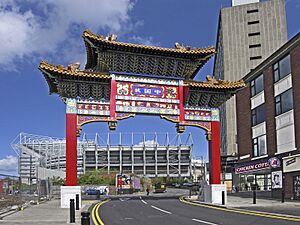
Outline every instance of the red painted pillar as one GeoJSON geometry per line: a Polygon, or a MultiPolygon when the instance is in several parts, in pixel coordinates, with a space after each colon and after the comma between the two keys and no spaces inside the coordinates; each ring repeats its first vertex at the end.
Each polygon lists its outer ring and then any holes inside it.
{"type": "Polygon", "coordinates": [[[77,119],[77,115],[75,114],[67,113],[66,116],[66,185],[69,186],[76,186],[77,184],[77,137],[76,133],[77,119]]]}
{"type": "Polygon", "coordinates": [[[220,150],[220,122],[218,121],[212,121],[211,124],[211,139],[209,142],[209,149],[210,175],[210,184],[221,184],[221,178],[220,180],[221,173],[220,150]]]}
{"type": "Polygon", "coordinates": [[[116,104],[117,86],[116,81],[113,76],[111,80],[111,86],[110,103],[110,116],[111,120],[115,120],[115,116],[116,104]]]}
{"type": "Polygon", "coordinates": [[[178,88],[179,98],[180,103],[179,101],[180,118],[180,122],[183,122],[185,120],[184,115],[184,91],[183,84],[180,84],[178,88]]]}

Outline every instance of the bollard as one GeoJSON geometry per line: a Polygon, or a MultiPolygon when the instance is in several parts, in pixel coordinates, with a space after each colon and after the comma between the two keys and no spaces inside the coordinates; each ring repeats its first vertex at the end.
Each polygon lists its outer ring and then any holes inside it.
{"type": "Polygon", "coordinates": [[[76,194],[76,210],[79,210],[79,194],[76,194]]]}
{"type": "Polygon", "coordinates": [[[225,191],[222,191],[222,205],[225,205],[225,191]]]}
{"type": "Polygon", "coordinates": [[[281,202],[284,203],[285,201],[285,194],[283,189],[282,188],[281,197],[281,202]]]}
{"type": "Polygon", "coordinates": [[[88,212],[81,212],[81,225],[90,225],[90,213],[88,212]]]}
{"type": "Polygon", "coordinates": [[[256,190],[253,190],[253,204],[256,204],[256,190]]]}
{"type": "Polygon", "coordinates": [[[75,223],[75,206],[74,199],[70,199],[70,223],[75,223]]]}

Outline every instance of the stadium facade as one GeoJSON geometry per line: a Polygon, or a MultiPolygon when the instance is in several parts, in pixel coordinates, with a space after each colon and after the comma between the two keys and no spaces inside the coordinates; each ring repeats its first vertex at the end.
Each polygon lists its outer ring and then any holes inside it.
{"type": "MultiPolygon", "coordinates": [[[[133,174],[150,177],[190,177],[192,172],[191,167],[191,161],[193,144],[193,140],[191,134],[178,134],[158,133],[118,133],[108,133],[106,134],[96,134],[91,138],[84,134],[82,139],[78,140],[77,149],[77,174],[79,175],[92,170],[104,170],[108,172],[128,173],[133,174]]],[[[38,168],[43,168],[50,172],[49,176],[65,174],[66,164],[66,140],[62,138],[58,138],[22,133],[15,138],[11,145],[19,157],[18,169],[22,182],[30,184],[39,177],[38,172],[38,168]]]]}

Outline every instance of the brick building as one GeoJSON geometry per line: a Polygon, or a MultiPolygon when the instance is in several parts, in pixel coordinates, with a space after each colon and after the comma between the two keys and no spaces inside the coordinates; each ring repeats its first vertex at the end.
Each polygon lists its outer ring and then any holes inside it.
{"type": "Polygon", "coordinates": [[[300,87],[300,32],[252,70],[243,79],[248,85],[236,95],[237,125],[237,138],[239,158],[238,162],[235,166],[233,174],[233,183],[241,191],[249,191],[255,188],[261,191],[268,193],[273,197],[280,197],[283,190],[286,198],[293,199],[300,199],[300,87]]]}

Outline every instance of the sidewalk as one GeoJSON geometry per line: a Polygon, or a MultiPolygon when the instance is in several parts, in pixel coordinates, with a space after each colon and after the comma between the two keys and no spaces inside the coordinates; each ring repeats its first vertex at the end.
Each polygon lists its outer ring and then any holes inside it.
{"type": "Polygon", "coordinates": [[[226,207],[242,209],[272,213],[281,214],[285,215],[300,216],[300,202],[298,201],[285,201],[283,204],[280,200],[276,200],[258,199],[256,200],[256,204],[253,204],[253,200],[252,198],[248,198],[233,196],[227,196],[227,202],[226,207]]]}
{"type": "MultiPolygon", "coordinates": [[[[238,209],[251,211],[267,213],[279,215],[284,216],[292,216],[300,217],[300,202],[298,201],[287,201],[283,203],[279,200],[257,199],[256,200],[256,204],[253,204],[253,199],[244,197],[232,196],[228,195],[227,198],[227,203],[225,206],[217,204],[209,204],[202,202],[198,201],[194,198],[191,199],[192,201],[204,204],[211,205],[233,209],[238,209]]],[[[197,196],[192,196],[195,197],[197,196]]]]}
{"type": "MultiPolygon", "coordinates": [[[[36,205],[29,207],[22,211],[17,212],[9,216],[3,218],[3,220],[0,220],[0,224],[15,225],[19,224],[30,225],[56,225],[69,224],[69,209],[60,209],[60,200],[51,200],[39,205],[36,205]]],[[[71,223],[76,225],[80,224],[81,218],[81,214],[80,216],[81,211],[87,211],[88,207],[92,204],[92,201],[83,201],[81,210],[76,211],[76,220],[75,218],[76,223],[71,223]]]]}

